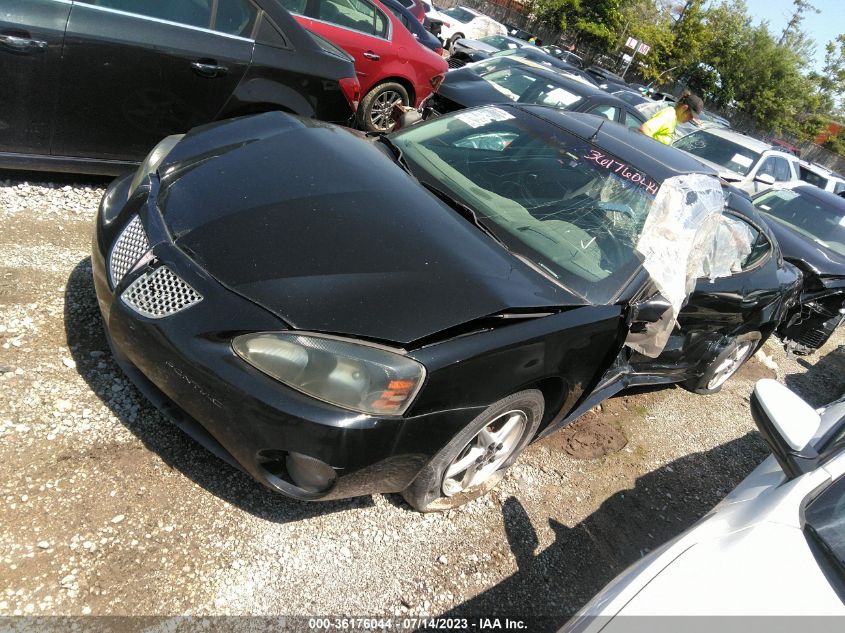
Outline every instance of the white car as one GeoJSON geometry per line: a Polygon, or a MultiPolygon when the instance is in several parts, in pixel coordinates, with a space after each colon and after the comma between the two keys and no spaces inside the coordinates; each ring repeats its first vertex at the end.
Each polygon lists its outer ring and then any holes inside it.
{"type": "Polygon", "coordinates": [[[775,380],[767,379],[757,382],[751,400],[752,415],[774,454],[765,460],[743,482],[696,525],[631,566],[584,606],[562,630],[569,633],[600,630],[604,633],[625,630],[631,619],[617,616],[640,615],[845,615],[843,589],[845,578],[845,398],[817,411],[775,380]]]}
{"type": "Polygon", "coordinates": [[[799,180],[799,159],[787,152],[774,149],[768,144],[730,129],[718,127],[711,127],[695,131],[680,138],[672,145],[691,154],[704,163],[716,169],[721,177],[749,194],[755,193],[766,189],[777,183],[782,184],[799,180]]]}
{"type": "Polygon", "coordinates": [[[445,17],[440,36],[447,48],[451,48],[451,44],[458,39],[465,38],[477,40],[488,35],[508,35],[507,28],[491,18],[472,9],[460,5],[441,12],[445,17]]]}
{"type": "Polygon", "coordinates": [[[838,194],[845,191],[845,177],[835,173],[821,165],[804,161],[800,161],[800,171],[799,176],[802,181],[816,186],[826,191],[838,194]]]}

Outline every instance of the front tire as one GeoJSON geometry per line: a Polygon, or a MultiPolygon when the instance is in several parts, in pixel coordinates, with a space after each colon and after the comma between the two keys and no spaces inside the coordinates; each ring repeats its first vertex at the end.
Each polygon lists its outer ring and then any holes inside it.
{"type": "Polygon", "coordinates": [[[482,496],[498,484],[504,474],[535,435],[543,415],[544,399],[539,390],[526,390],[513,394],[494,403],[474,419],[437,453],[402,494],[413,508],[421,512],[439,511],[456,507],[482,496]]]}
{"type": "Polygon", "coordinates": [[[684,387],[698,394],[711,394],[719,392],[722,387],[744,364],[754,353],[760,344],[761,336],[759,332],[753,332],[735,337],[708,365],[701,377],[690,380],[684,383],[684,387]]]}
{"type": "Polygon", "coordinates": [[[408,106],[410,102],[408,93],[404,86],[395,82],[387,82],[377,85],[366,94],[359,107],[359,124],[365,130],[371,132],[388,132],[392,130],[396,122],[393,114],[394,106],[398,100],[403,105],[408,106]]]}

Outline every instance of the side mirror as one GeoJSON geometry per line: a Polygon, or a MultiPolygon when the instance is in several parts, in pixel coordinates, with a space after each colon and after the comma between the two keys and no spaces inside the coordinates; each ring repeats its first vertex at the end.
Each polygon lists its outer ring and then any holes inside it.
{"type": "Polygon", "coordinates": [[[672,307],[670,302],[661,295],[658,294],[632,305],[629,320],[631,325],[637,324],[656,323],[661,320],[672,307]]]}
{"type": "Polygon", "coordinates": [[[771,186],[775,184],[775,178],[768,174],[757,174],[754,179],[757,182],[759,182],[768,186],[771,186]]]}
{"type": "Polygon", "coordinates": [[[808,444],[818,430],[821,422],[819,414],[808,404],[793,392],[773,379],[764,379],[757,382],[751,397],[751,413],[760,432],[770,447],[779,464],[790,480],[814,469],[817,465],[818,453],[808,444]]]}

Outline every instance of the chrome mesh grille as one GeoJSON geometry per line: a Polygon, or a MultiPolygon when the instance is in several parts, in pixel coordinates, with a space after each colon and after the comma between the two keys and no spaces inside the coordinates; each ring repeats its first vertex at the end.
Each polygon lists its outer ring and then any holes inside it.
{"type": "Polygon", "coordinates": [[[112,249],[109,263],[112,286],[116,286],[137,261],[151,248],[139,216],[135,216],[120,234],[112,249]]]}
{"type": "Polygon", "coordinates": [[[125,303],[138,313],[149,318],[157,319],[167,317],[190,307],[201,301],[203,297],[186,282],[164,265],[138,278],[123,292],[122,298],[125,303]]]}
{"type": "Polygon", "coordinates": [[[449,57],[447,61],[447,65],[451,68],[460,68],[466,65],[467,61],[453,57],[449,57]]]}

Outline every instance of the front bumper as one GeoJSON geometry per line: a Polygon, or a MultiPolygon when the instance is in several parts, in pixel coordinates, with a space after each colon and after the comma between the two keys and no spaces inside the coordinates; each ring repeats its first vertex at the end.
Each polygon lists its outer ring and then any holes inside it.
{"type": "Polygon", "coordinates": [[[174,244],[156,206],[157,182],[148,195],[127,199],[130,176],[116,180],[105,194],[98,213],[92,255],[93,276],[99,305],[115,356],[131,380],[175,423],[212,451],[236,465],[267,487],[298,499],[329,499],[403,490],[430,459],[452,437],[454,427],[472,418],[475,412],[434,412],[416,417],[377,418],[348,411],[317,401],[266,376],[238,357],[230,345],[233,337],[246,332],[290,329],[278,317],[222,286],[174,244]],[[133,281],[165,265],[201,295],[203,300],[166,318],[149,318],[132,309],[121,296],[133,281]],[[116,238],[137,212],[141,218],[153,255],[145,258],[111,288],[107,259],[116,238]]]}

